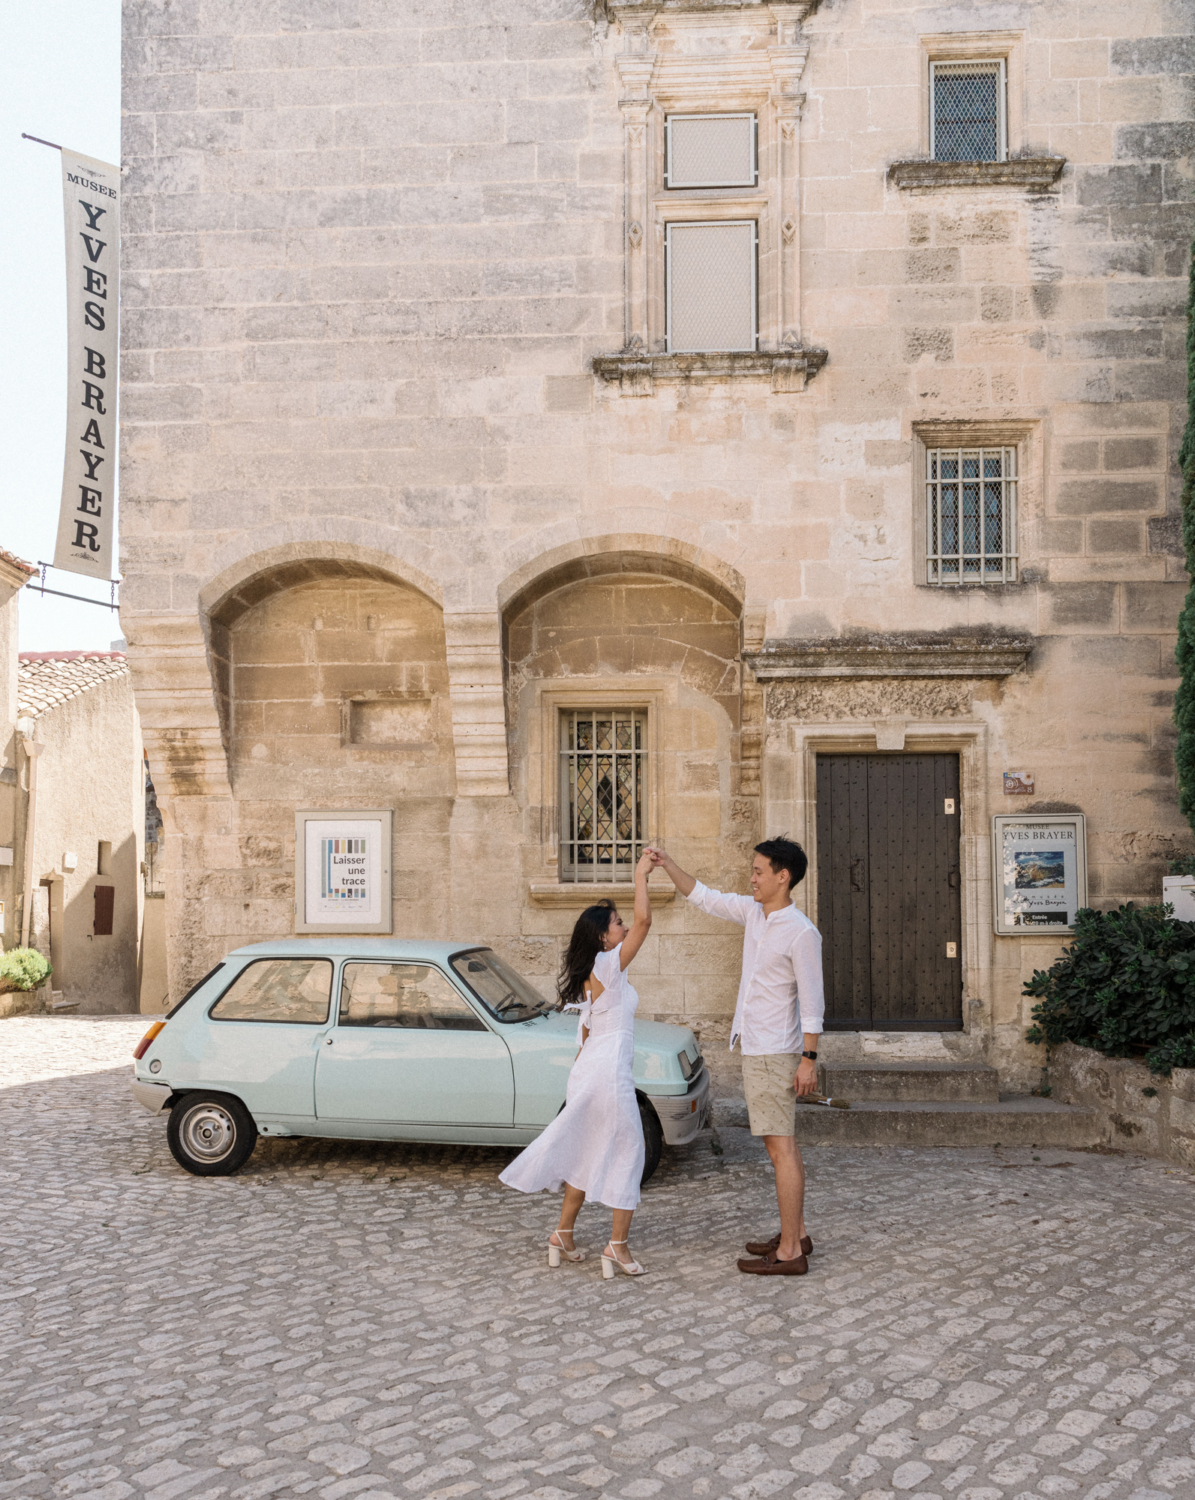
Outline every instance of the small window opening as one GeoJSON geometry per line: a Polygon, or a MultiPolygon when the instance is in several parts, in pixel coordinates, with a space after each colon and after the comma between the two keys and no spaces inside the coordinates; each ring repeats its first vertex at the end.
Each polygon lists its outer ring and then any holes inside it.
{"type": "Polygon", "coordinates": [[[1017,568],[1016,531],[1017,472],[1015,447],[927,450],[926,492],[927,502],[927,582],[935,584],[1015,582],[1017,568]]]}
{"type": "Polygon", "coordinates": [[[112,846],[110,841],[98,841],[96,869],[98,875],[107,876],[112,874],[111,865],[112,846]]]}
{"type": "Polygon", "coordinates": [[[1001,161],[1007,158],[1006,101],[1006,70],[1004,59],[931,63],[931,155],[937,161],[1001,161]]]}
{"type": "Polygon", "coordinates": [[[756,116],[751,112],[721,115],[674,114],[666,117],[665,186],[670,189],[732,187],[753,187],[758,184],[756,116]]]}
{"type": "Polygon", "coordinates": [[[757,263],[758,232],[755,220],[669,223],[665,235],[666,338],[668,353],[755,351],[758,342],[757,263]]]}
{"type": "Polygon", "coordinates": [[[593,882],[632,881],[635,866],[647,841],[647,713],[642,710],[571,710],[561,713],[560,770],[561,834],[560,877],[563,882],[593,882]]]}

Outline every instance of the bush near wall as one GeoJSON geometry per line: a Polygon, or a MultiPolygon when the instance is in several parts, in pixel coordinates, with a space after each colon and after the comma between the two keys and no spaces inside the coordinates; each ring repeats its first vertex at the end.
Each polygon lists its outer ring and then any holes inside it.
{"type": "Polygon", "coordinates": [[[31,948],[15,948],[0,954],[0,991],[27,991],[38,987],[51,972],[51,965],[39,951],[31,948]]]}
{"type": "Polygon", "coordinates": [[[1163,906],[1137,907],[1130,903],[1108,913],[1084,908],[1076,916],[1074,941],[1048,971],[1037,970],[1022,991],[1040,1000],[1031,1013],[1035,1024],[1025,1033],[1029,1042],[1055,1044],[1068,1041],[1117,1057],[1144,1054],[1151,1071],[1169,1076],[1172,1068],[1195,1066],[1195,924],[1174,920],[1163,906]]]}

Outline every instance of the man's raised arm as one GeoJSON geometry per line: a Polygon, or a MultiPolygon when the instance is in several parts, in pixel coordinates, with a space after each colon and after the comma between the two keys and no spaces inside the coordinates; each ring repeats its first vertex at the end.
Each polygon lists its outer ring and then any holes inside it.
{"type": "Polygon", "coordinates": [[[697,884],[696,878],[682,870],[668,854],[656,848],[649,848],[646,852],[652,855],[655,866],[665,870],[682,896],[689,897],[697,884]]]}
{"type": "Polygon", "coordinates": [[[679,892],[700,910],[711,916],[745,925],[755,904],[754,898],[734,893],[724,893],[710,889],[683,870],[663,851],[653,847],[645,851],[651,854],[657,867],[664,868],[679,892]]]}

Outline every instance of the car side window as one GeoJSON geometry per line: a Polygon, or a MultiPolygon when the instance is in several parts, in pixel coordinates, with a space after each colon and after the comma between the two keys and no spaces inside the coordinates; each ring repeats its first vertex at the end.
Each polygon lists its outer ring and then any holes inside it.
{"type": "Polygon", "coordinates": [[[252,963],[241,972],[208,1013],[214,1020],[310,1024],[322,1024],[328,1019],[333,965],[328,959],[268,959],[252,963]]]}
{"type": "Polygon", "coordinates": [[[484,1031],[486,1027],[440,971],[429,965],[369,963],[346,963],[342,972],[339,1022],[341,1026],[366,1026],[387,1028],[484,1031]]]}

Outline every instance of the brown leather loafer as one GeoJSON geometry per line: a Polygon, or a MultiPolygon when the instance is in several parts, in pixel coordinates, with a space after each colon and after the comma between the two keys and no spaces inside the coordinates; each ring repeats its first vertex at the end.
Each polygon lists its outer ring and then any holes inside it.
{"type": "Polygon", "coordinates": [[[748,1274],[771,1275],[805,1275],[809,1269],[806,1255],[802,1254],[791,1260],[783,1261],[778,1259],[776,1254],[774,1250],[766,1256],[752,1259],[739,1259],[737,1263],[739,1271],[748,1274]]]}
{"type": "MultiPolygon", "coordinates": [[[[781,1238],[779,1233],[767,1241],[756,1241],[748,1242],[745,1246],[748,1255],[755,1257],[763,1257],[778,1249],[781,1238]]],[[[800,1250],[803,1256],[809,1256],[813,1250],[813,1242],[809,1236],[805,1236],[800,1242],[800,1250]]]]}

